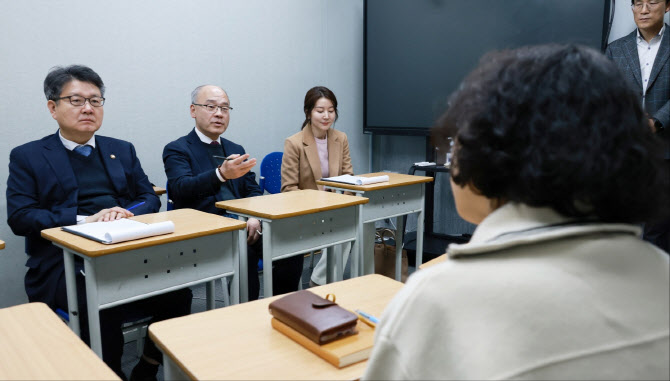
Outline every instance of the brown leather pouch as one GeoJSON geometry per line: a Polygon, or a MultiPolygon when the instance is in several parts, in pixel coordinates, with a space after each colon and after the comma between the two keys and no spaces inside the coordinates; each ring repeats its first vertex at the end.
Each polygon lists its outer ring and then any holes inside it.
{"type": "Polygon", "coordinates": [[[337,339],[357,333],[356,329],[357,317],[354,313],[344,309],[332,301],[323,298],[307,290],[301,290],[276,300],[269,305],[269,311],[274,317],[303,335],[318,344],[324,344],[337,339]]]}

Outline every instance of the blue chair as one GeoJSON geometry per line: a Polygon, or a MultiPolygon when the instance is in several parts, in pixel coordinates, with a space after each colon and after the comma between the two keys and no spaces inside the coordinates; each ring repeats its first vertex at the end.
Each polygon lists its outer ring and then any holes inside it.
{"type": "Polygon", "coordinates": [[[283,152],[271,152],[264,157],[261,163],[260,172],[260,180],[259,184],[262,192],[266,191],[271,194],[279,193],[281,189],[281,169],[283,154],[283,152]]]}

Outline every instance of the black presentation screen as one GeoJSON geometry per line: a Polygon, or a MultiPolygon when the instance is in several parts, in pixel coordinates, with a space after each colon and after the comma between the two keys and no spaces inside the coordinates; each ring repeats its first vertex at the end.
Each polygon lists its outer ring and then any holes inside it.
{"type": "Polygon", "coordinates": [[[447,98],[457,87],[466,74],[474,68],[483,54],[491,50],[550,42],[583,44],[602,50],[605,21],[609,12],[609,0],[365,0],[365,131],[384,134],[426,135],[437,117],[445,110],[447,98]]]}

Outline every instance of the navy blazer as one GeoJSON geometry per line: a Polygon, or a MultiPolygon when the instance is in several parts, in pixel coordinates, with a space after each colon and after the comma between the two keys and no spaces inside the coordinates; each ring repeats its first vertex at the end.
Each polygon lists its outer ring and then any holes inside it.
{"type": "MultiPolygon", "coordinates": [[[[30,142],[15,148],[10,152],[9,173],[6,192],[8,224],[16,235],[25,236],[25,250],[29,257],[26,264],[30,269],[25,278],[25,287],[30,301],[41,301],[55,307],[55,297],[59,280],[64,276],[64,270],[62,250],[41,237],[41,231],[45,229],[76,224],[78,192],[78,184],[66,150],[57,133],[39,140],[30,142]]],[[[137,215],[159,211],[161,204],[140,164],[132,144],[121,140],[95,135],[96,148],[100,151],[104,166],[120,201],[120,206],[126,208],[141,202],[146,203],[132,210],[137,215]]]]}
{"type": "MultiPolygon", "coordinates": [[[[184,208],[190,208],[210,213],[223,215],[225,211],[214,206],[217,201],[221,201],[220,192],[221,182],[215,172],[207,152],[203,145],[194,128],[190,133],[166,145],[163,152],[164,166],[168,181],[168,197],[173,201],[175,209],[184,208]]],[[[263,195],[254,175],[251,171],[239,178],[228,180],[233,194],[236,199],[263,195]]],[[[220,142],[226,155],[237,154],[244,155],[245,151],[243,147],[221,137],[220,142]]]]}
{"type": "MultiPolygon", "coordinates": [[[[670,159],[670,26],[665,23],[665,30],[651,71],[644,104],[646,112],[652,117],[657,119],[665,129],[658,134],[666,143],[666,159],[670,159]]],[[[614,61],[621,71],[628,82],[640,97],[642,97],[642,84],[640,64],[637,47],[637,29],[631,33],[609,44],[606,50],[606,56],[614,61]]]]}

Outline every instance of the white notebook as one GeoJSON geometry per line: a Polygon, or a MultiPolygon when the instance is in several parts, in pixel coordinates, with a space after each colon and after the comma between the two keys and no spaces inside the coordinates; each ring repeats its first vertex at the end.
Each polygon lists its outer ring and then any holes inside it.
{"type": "Polygon", "coordinates": [[[323,181],[337,182],[342,183],[354,185],[365,185],[384,182],[388,182],[390,176],[386,175],[371,177],[365,177],[349,175],[342,175],[340,176],[330,177],[320,179],[323,181]]]}
{"type": "Polygon", "coordinates": [[[62,227],[62,230],[93,240],[106,244],[111,244],[165,234],[173,233],[175,229],[173,221],[166,221],[152,224],[148,224],[125,218],[107,222],[98,222],[62,227]]]}

